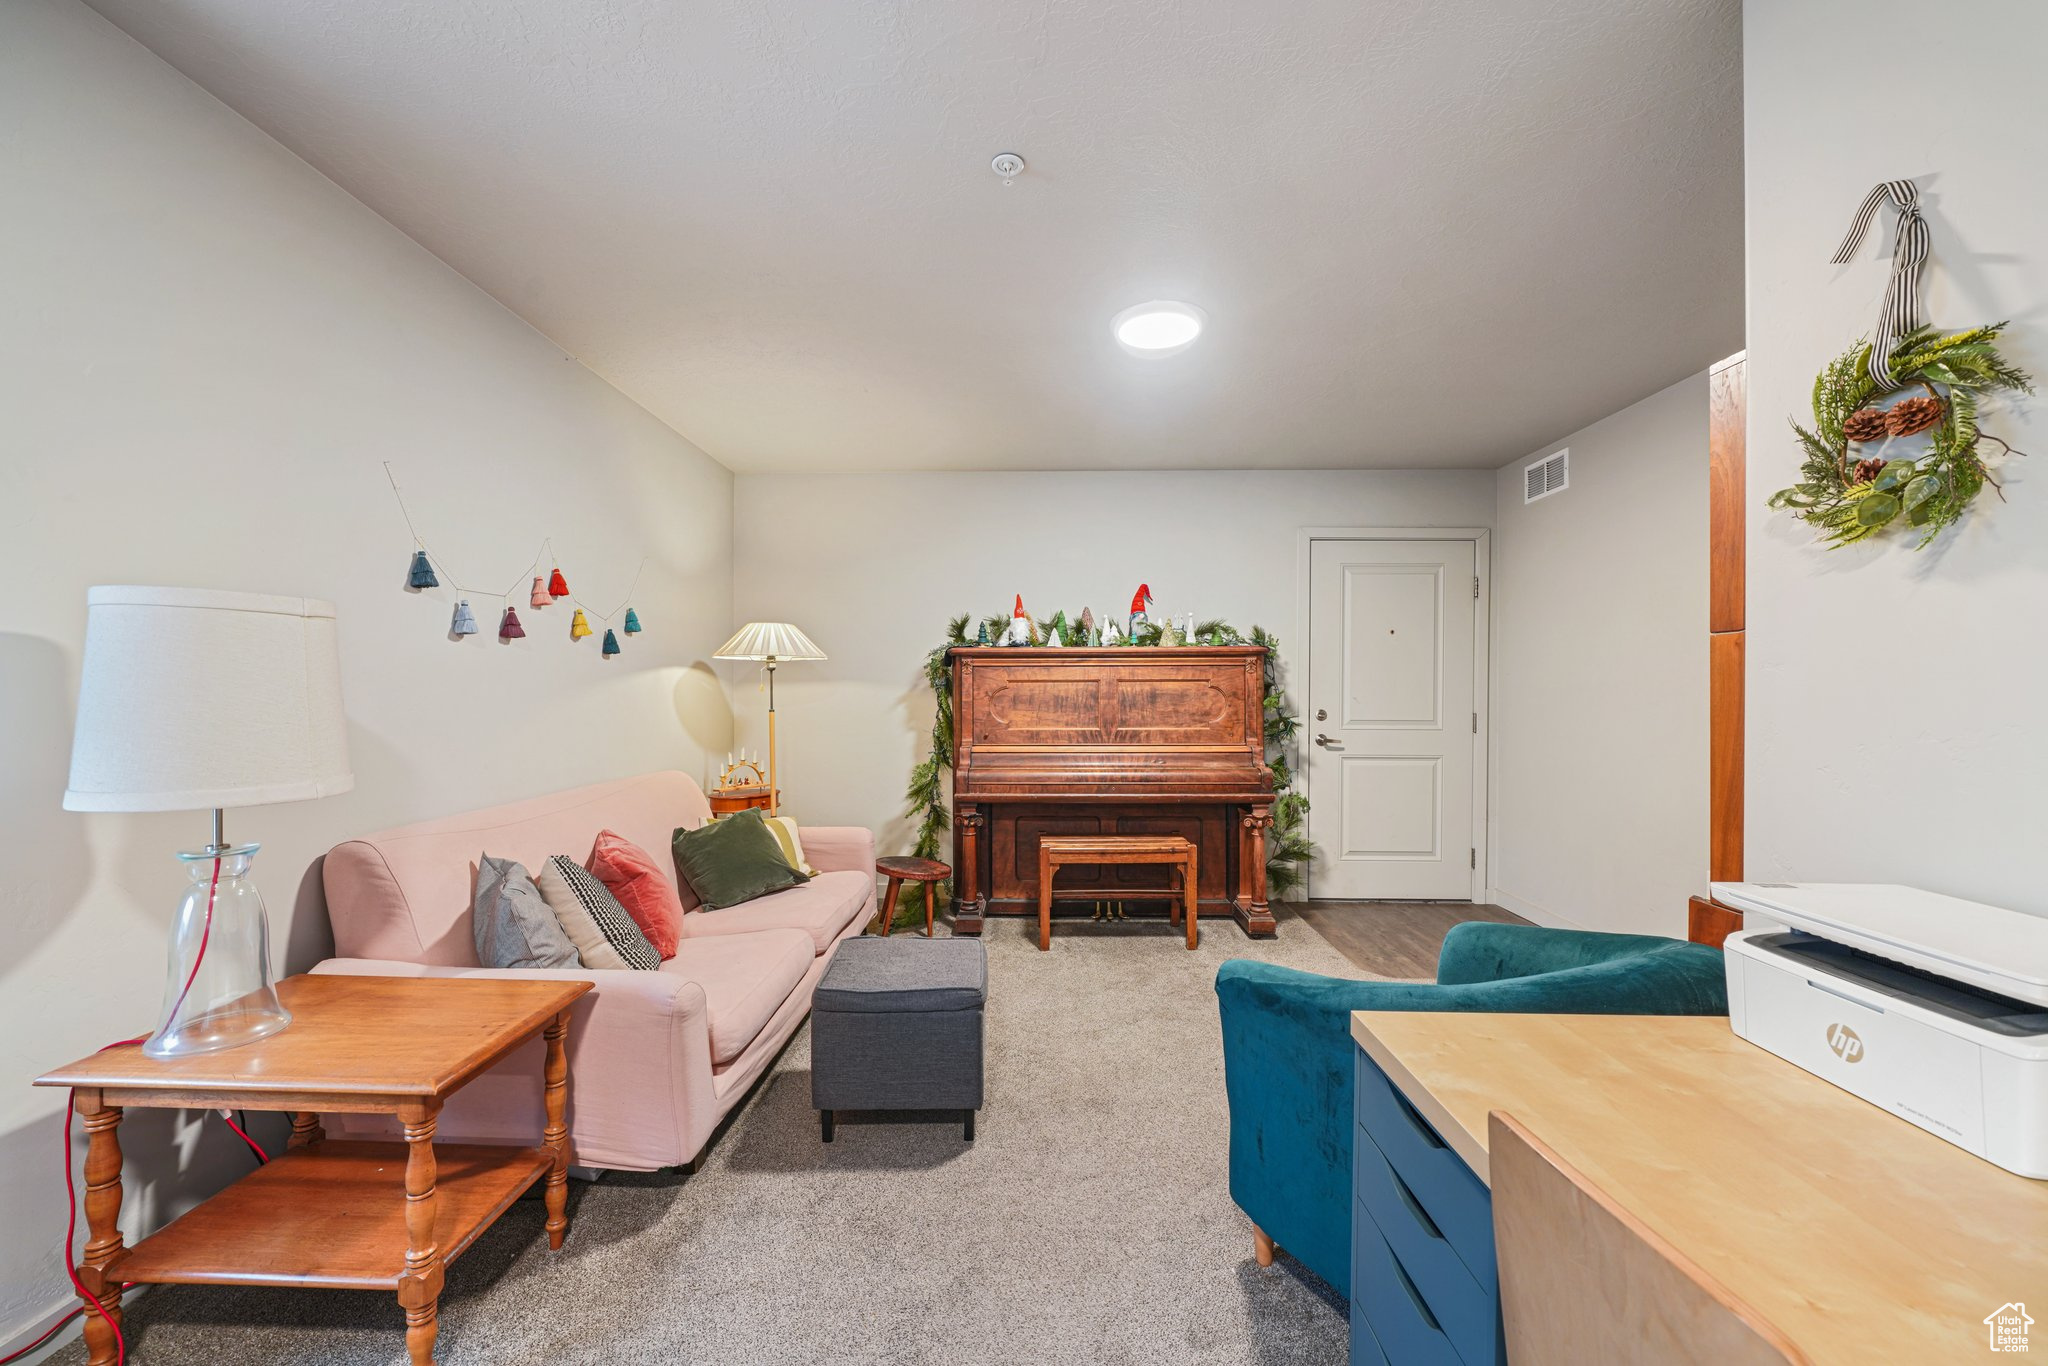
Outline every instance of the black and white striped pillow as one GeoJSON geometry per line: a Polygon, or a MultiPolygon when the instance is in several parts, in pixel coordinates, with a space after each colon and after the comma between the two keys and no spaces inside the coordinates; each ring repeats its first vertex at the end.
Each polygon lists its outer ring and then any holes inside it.
{"type": "Polygon", "coordinates": [[[567,855],[554,855],[548,861],[548,867],[573,895],[577,904],[593,921],[606,942],[623,959],[626,966],[641,970],[657,970],[660,964],[659,955],[625,909],[600,880],[567,855]]]}

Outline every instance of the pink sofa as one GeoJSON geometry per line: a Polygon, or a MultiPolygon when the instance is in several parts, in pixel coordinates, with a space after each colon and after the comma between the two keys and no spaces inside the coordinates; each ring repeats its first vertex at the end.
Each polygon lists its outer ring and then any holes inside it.
{"type": "MultiPolygon", "coordinates": [[[[557,852],[583,860],[600,828],[616,831],[665,862],[674,829],[699,825],[710,811],[698,785],[681,772],[660,772],[374,834],[338,845],[325,858],[323,881],[338,954],[314,972],[396,976],[504,976],[592,980],[597,986],[574,1007],[570,1037],[571,1137],[576,1163],[593,1167],[648,1170],[690,1162],[807,1015],[815,985],[839,941],[862,930],[874,911],[875,858],[872,832],[852,827],[803,828],[804,855],[820,874],[801,886],[722,911],[704,911],[686,886],[678,887],[686,910],[678,953],[658,970],[491,970],[477,965],[470,911],[476,863],[482,854],[519,860],[531,870],[557,852]]],[[[441,1114],[443,1138],[506,1142],[538,1141],[541,1052],[537,1042],[516,1053],[454,1097],[441,1114]]],[[[326,1120],[330,1134],[383,1132],[382,1117],[337,1115],[326,1120]]]]}

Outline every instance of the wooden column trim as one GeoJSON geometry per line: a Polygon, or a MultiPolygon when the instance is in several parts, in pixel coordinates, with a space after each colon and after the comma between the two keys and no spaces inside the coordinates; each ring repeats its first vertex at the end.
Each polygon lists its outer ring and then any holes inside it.
{"type": "MultiPolygon", "coordinates": [[[[1713,881],[1739,881],[1743,878],[1744,807],[1746,568],[1746,353],[1738,353],[1709,368],[1709,410],[1709,878],[1713,881]]],[[[1741,914],[1706,897],[1693,897],[1688,907],[1688,938],[1717,945],[1741,925],[1741,914]]]]}

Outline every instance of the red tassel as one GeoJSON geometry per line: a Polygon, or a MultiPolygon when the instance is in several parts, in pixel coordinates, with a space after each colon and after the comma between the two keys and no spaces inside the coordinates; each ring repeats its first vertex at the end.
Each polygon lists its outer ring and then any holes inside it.
{"type": "Polygon", "coordinates": [[[570,590],[560,569],[556,567],[552,572],[548,587],[549,595],[555,598],[562,598],[568,596],[570,590]]]}

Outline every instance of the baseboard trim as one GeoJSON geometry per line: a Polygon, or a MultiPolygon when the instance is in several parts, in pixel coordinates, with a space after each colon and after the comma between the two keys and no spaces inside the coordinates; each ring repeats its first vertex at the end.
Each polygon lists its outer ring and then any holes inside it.
{"type": "Polygon", "coordinates": [[[1553,928],[1576,930],[1585,930],[1589,927],[1571,918],[1516,896],[1504,889],[1495,888],[1490,891],[1488,898],[1492,904],[1497,905],[1537,924],[1553,928]]]}

